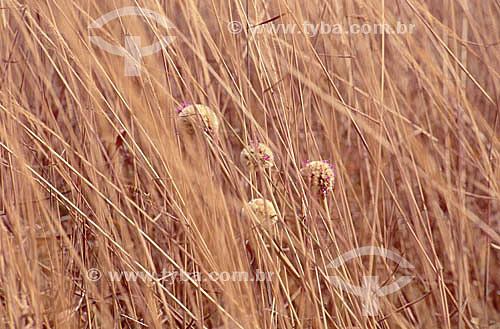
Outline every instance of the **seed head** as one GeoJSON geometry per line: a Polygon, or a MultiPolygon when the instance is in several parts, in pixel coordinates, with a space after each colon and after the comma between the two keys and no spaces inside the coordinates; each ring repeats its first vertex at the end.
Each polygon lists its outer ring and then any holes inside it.
{"type": "Polygon", "coordinates": [[[183,110],[185,108],[193,104],[189,103],[182,103],[180,108],[177,109],[177,113],[181,113],[183,110]]]}
{"type": "Polygon", "coordinates": [[[334,166],[326,160],[320,161],[305,161],[305,167],[301,169],[301,173],[304,178],[309,184],[310,186],[320,197],[325,198],[328,192],[333,190],[334,185],[335,181],[335,177],[334,166]]]}
{"type": "Polygon", "coordinates": [[[200,104],[194,104],[190,105],[184,104],[182,108],[178,109],[179,115],[179,127],[181,132],[190,135],[194,135],[197,129],[202,129],[211,135],[217,134],[219,126],[219,121],[215,113],[211,109],[204,105],[200,104]]]}
{"type": "Polygon", "coordinates": [[[257,141],[254,141],[242,150],[240,154],[240,160],[242,164],[249,170],[253,170],[257,168],[270,168],[274,166],[274,157],[272,152],[270,148],[264,144],[257,141]]]}
{"type": "Polygon", "coordinates": [[[253,217],[261,226],[262,224],[268,228],[277,222],[277,214],[275,209],[272,203],[268,200],[258,198],[252,200],[245,205],[242,209],[242,217],[246,220],[251,220],[253,217]]]}

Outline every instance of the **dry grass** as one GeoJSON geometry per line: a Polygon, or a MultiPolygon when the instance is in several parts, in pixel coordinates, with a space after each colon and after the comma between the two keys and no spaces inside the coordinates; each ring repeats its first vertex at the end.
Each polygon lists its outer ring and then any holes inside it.
{"type": "Polygon", "coordinates": [[[0,0],[0,325],[6,328],[484,328],[500,324],[500,146],[498,117],[500,88],[500,3],[496,0],[465,1],[367,0],[352,1],[248,0],[248,18],[245,1],[135,1],[0,0]],[[125,35],[142,35],[142,45],[150,45],[156,37],[168,34],[178,37],[166,50],[143,58],[141,77],[124,77],[124,59],[103,51],[89,41],[87,26],[96,18],[113,9],[136,4],[165,15],[177,27],[168,31],[139,17],[125,17],[91,33],[121,46],[125,35]],[[260,34],[229,34],[227,23],[247,20],[253,24],[304,23],[415,23],[413,35],[260,34]],[[407,274],[416,277],[399,292],[381,298],[378,317],[362,317],[361,298],[341,291],[328,281],[329,275],[339,275],[358,286],[365,275],[378,275],[382,284],[407,274]],[[235,282],[157,279],[162,271],[211,272],[254,271],[274,272],[271,281],[235,282]],[[216,135],[206,131],[201,120],[190,139],[177,134],[181,103],[205,104],[213,110],[221,122],[216,135]],[[398,252],[416,267],[406,270],[380,257],[352,260],[337,274],[325,266],[343,252],[363,246],[379,246],[398,252]],[[301,175],[304,160],[328,159],[335,164],[336,183],[325,199],[318,198],[301,175]],[[240,151],[254,139],[267,144],[274,154],[276,167],[248,172],[240,163],[240,151]],[[241,207],[254,198],[270,199],[279,217],[270,231],[241,218],[241,207]],[[144,275],[137,280],[111,280],[108,271],[131,271],[144,275]],[[94,282],[87,271],[96,268],[104,274],[94,282]]]}

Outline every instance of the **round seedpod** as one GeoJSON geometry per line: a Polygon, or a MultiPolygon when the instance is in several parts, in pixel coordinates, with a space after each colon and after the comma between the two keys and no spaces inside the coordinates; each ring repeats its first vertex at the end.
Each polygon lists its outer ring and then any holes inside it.
{"type": "Polygon", "coordinates": [[[305,167],[301,169],[301,173],[304,178],[308,183],[312,190],[319,196],[323,198],[326,198],[328,192],[333,190],[334,185],[335,181],[335,173],[333,164],[331,164],[326,160],[322,160],[318,161],[305,161],[305,167]]]}
{"type": "Polygon", "coordinates": [[[190,103],[182,103],[180,108],[177,109],[177,113],[181,113],[184,109],[185,108],[194,104],[190,103]]]}
{"type": "Polygon", "coordinates": [[[274,156],[271,150],[268,146],[263,143],[257,141],[253,141],[241,151],[240,156],[240,160],[243,166],[244,166],[249,170],[253,170],[261,168],[271,168],[275,166],[274,160],[274,156]]]}
{"type": "Polygon", "coordinates": [[[183,104],[182,107],[177,110],[179,114],[179,129],[182,134],[191,135],[195,135],[197,130],[202,130],[206,132],[211,135],[216,135],[219,128],[219,121],[215,113],[208,107],[204,105],[200,104],[183,104]]]}
{"type": "Polygon", "coordinates": [[[256,198],[247,203],[242,209],[241,213],[244,220],[252,221],[252,218],[261,227],[270,229],[278,220],[278,216],[276,211],[271,201],[259,198],[256,198]]]}

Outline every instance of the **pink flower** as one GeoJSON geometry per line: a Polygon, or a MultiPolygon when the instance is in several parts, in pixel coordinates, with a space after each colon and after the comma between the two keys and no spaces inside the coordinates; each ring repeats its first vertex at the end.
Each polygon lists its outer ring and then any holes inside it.
{"type": "Polygon", "coordinates": [[[180,113],[181,113],[183,109],[193,104],[189,103],[182,103],[180,108],[177,109],[177,112],[180,113]]]}

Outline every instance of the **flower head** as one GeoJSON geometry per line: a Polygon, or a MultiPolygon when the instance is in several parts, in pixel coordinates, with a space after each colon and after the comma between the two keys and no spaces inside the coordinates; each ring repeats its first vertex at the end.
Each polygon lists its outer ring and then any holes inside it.
{"type": "Polygon", "coordinates": [[[268,200],[258,198],[252,200],[245,205],[242,209],[242,217],[246,220],[250,220],[253,218],[259,225],[263,225],[267,227],[271,226],[277,222],[277,213],[272,203],[268,200]]]}
{"type": "Polygon", "coordinates": [[[181,132],[190,135],[194,135],[197,129],[201,128],[206,132],[210,134],[216,134],[218,130],[219,126],[219,121],[215,113],[208,107],[204,105],[200,104],[194,104],[190,105],[186,104],[183,104],[183,108],[179,110],[179,127],[181,132]]]}
{"type": "Polygon", "coordinates": [[[240,161],[247,169],[252,170],[258,168],[270,168],[274,166],[274,157],[272,152],[270,148],[264,144],[255,140],[242,150],[240,154],[240,161]]]}
{"type": "Polygon", "coordinates": [[[193,104],[191,103],[182,103],[180,108],[177,109],[177,113],[181,113],[184,109],[185,108],[193,104]]]}
{"type": "Polygon", "coordinates": [[[320,197],[325,198],[328,192],[333,190],[334,185],[335,181],[335,175],[334,166],[326,160],[320,161],[306,161],[305,167],[301,169],[301,173],[306,180],[309,184],[312,189],[316,191],[320,197]]]}

